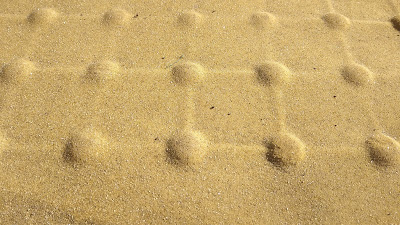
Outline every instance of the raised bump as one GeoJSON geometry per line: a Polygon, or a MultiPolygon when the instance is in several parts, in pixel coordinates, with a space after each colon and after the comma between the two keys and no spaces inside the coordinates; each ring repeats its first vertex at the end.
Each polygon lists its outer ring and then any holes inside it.
{"type": "Polygon", "coordinates": [[[290,80],[291,74],[290,70],[287,67],[280,63],[271,61],[269,61],[262,64],[256,65],[254,69],[257,78],[260,83],[267,86],[278,85],[288,82],[290,80]]]}
{"type": "Polygon", "coordinates": [[[94,129],[90,128],[79,132],[75,132],[69,135],[69,136],[65,143],[63,151],[62,156],[65,162],[75,165],[75,164],[90,163],[99,163],[108,159],[110,153],[109,144],[106,138],[104,138],[102,134],[94,129]]]}
{"type": "Polygon", "coordinates": [[[266,157],[268,161],[269,161],[276,166],[279,167],[293,166],[298,164],[303,161],[306,155],[304,143],[298,138],[294,135],[290,133],[281,133],[277,135],[269,138],[265,140],[264,144],[267,149],[266,157]]]}
{"type": "Polygon", "coordinates": [[[30,61],[23,59],[19,59],[11,63],[5,65],[2,69],[0,74],[1,80],[2,82],[9,83],[18,83],[22,82],[26,80],[31,76],[36,69],[36,67],[34,63],[30,61]]]}
{"type": "Polygon", "coordinates": [[[368,83],[373,81],[373,75],[371,71],[366,67],[363,65],[352,63],[350,64],[345,66],[342,70],[342,75],[343,77],[347,82],[356,86],[362,86],[367,84],[368,83]]]}
{"type": "Polygon", "coordinates": [[[175,83],[182,85],[185,85],[192,84],[200,82],[204,79],[205,75],[205,71],[203,67],[200,65],[196,63],[192,62],[186,62],[173,67],[171,71],[172,79],[175,83]]]}
{"type": "Polygon", "coordinates": [[[128,12],[122,9],[114,8],[106,12],[103,16],[103,20],[104,24],[109,25],[114,25],[119,26],[127,24],[132,17],[128,12]]]}
{"type": "Polygon", "coordinates": [[[394,28],[399,31],[400,31],[400,16],[396,16],[392,18],[391,21],[393,28],[394,28]]]}
{"type": "Polygon", "coordinates": [[[174,164],[187,165],[196,165],[202,162],[206,153],[208,146],[207,140],[201,132],[185,129],[184,130],[180,130],[175,133],[171,138],[167,140],[166,145],[166,150],[167,156],[169,161],[174,164]]]}
{"type": "Polygon", "coordinates": [[[267,12],[258,12],[253,14],[252,14],[250,18],[250,24],[254,26],[255,28],[260,29],[264,29],[270,27],[272,27],[276,25],[277,21],[276,17],[272,14],[267,12]]]}
{"type": "Polygon", "coordinates": [[[30,13],[30,14],[27,19],[30,24],[35,25],[40,25],[40,26],[52,24],[57,18],[59,14],[58,13],[58,12],[53,9],[49,8],[39,8],[30,13]]]}
{"type": "Polygon", "coordinates": [[[95,83],[99,83],[117,76],[119,72],[120,68],[118,63],[112,61],[106,60],[95,63],[89,65],[86,73],[84,77],[86,80],[95,83]]]}
{"type": "Polygon", "coordinates": [[[391,137],[381,132],[376,132],[366,140],[366,146],[369,153],[371,160],[378,165],[383,166],[387,166],[400,165],[400,145],[398,141],[391,137]]]}
{"type": "Polygon", "coordinates": [[[188,27],[195,27],[199,25],[203,22],[204,18],[205,17],[201,14],[195,11],[186,11],[188,12],[184,12],[179,15],[178,16],[177,22],[179,26],[188,27]]]}
{"type": "Polygon", "coordinates": [[[349,19],[343,15],[336,13],[329,13],[325,15],[322,18],[328,27],[334,29],[338,29],[342,30],[347,29],[350,25],[351,23],[349,19]]]}

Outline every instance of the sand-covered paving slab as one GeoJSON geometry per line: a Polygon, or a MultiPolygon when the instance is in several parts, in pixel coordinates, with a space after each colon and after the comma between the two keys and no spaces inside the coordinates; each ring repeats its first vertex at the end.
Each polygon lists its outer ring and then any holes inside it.
{"type": "Polygon", "coordinates": [[[321,0],[191,1],[71,0],[65,1],[43,0],[2,0],[0,7],[0,224],[400,224],[400,65],[400,2],[396,0],[321,0]]]}

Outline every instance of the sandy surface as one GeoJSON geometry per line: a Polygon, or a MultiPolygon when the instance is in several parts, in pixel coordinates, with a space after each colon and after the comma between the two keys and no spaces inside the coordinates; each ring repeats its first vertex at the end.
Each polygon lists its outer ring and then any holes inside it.
{"type": "Polygon", "coordinates": [[[396,0],[375,1],[337,0],[175,1],[85,0],[58,1],[52,0],[1,0],[0,8],[0,224],[319,224],[400,224],[400,63],[400,2],[396,0]]]}

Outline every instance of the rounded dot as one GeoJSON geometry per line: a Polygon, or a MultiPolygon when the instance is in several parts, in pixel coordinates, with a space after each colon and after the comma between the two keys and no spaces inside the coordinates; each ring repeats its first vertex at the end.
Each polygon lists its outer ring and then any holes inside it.
{"type": "Polygon", "coordinates": [[[35,25],[42,25],[40,26],[47,25],[52,23],[57,20],[58,15],[58,11],[57,13],[54,9],[48,8],[43,8],[35,10],[28,16],[28,20],[30,24],[35,25]]]}
{"type": "Polygon", "coordinates": [[[277,20],[275,16],[270,13],[266,12],[256,12],[258,13],[254,13],[250,18],[250,22],[255,28],[259,29],[263,29],[274,26],[277,22],[277,20]]]}
{"type": "Polygon", "coordinates": [[[400,144],[394,139],[381,132],[376,132],[370,137],[366,140],[366,144],[371,160],[378,165],[382,166],[386,166],[399,165],[400,163],[400,144]]]}
{"type": "Polygon", "coordinates": [[[172,68],[171,75],[172,73],[172,79],[175,83],[183,85],[191,84],[195,83],[200,82],[204,79],[205,73],[204,68],[198,64],[193,62],[186,62],[172,68]]]}
{"type": "Polygon", "coordinates": [[[327,26],[333,29],[342,29],[340,30],[347,29],[350,25],[351,23],[349,19],[346,17],[340,14],[336,13],[329,13],[325,15],[322,18],[325,22],[327,26]]]}
{"type": "Polygon", "coordinates": [[[396,16],[391,19],[392,25],[396,30],[400,31],[400,16],[396,16]]]}
{"type": "Polygon", "coordinates": [[[111,61],[105,60],[107,61],[103,61],[89,65],[85,77],[86,80],[96,83],[104,81],[112,78],[118,75],[120,68],[118,63],[111,61]]]}
{"type": "Polygon", "coordinates": [[[197,12],[193,11],[187,11],[189,12],[184,12],[179,15],[178,18],[177,23],[178,21],[178,25],[186,27],[192,27],[197,26],[202,23],[204,19],[203,15],[197,12]]]}
{"type": "Polygon", "coordinates": [[[298,138],[292,134],[288,133],[282,133],[278,135],[270,138],[265,141],[265,145],[267,149],[266,157],[268,161],[269,161],[276,166],[279,167],[291,166],[299,164],[300,162],[304,160],[306,154],[305,150],[305,146],[303,142],[298,138]]]}
{"type": "Polygon", "coordinates": [[[64,148],[62,158],[63,156],[64,161],[72,164],[91,163],[98,163],[107,160],[109,157],[110,149],[108,141],[105,139],[101,133],[94,130],[95,129],[90,128],[79,132],[72,133],[66,142],[64,148]]]}
{"type": "Polygon", "coordinates": [[[351,64],[346,66],[345,66],[342,71],[342,75],[343,77],[347,82],[356,86],[361,86],[373,81],[373,77],[372,73],[369,69],[362,65],[354,63],[351,64]]]}
{"type": "Polygon", "coordinates": [[[206,139],[200,132],[185,129],[177,132],[169,139],[167,141],[166,146],[166,150],[167,156],[169,161],[174,164],[189,165],[194,165],[198,164],[202,162],[207,150],[208,144],[206,139]]]}
{"type": "Polygon", "coordinates": [[[263,85],[269,86],[274,85],[279,85],[288,82],[290,79],[291,73],[289,69],[281,63],[269,61],[265,63],[258,65],[255,67],[255,71],[258,81],[263,85]]]}
{"type": "Polygon", "coordinates": [[[20,59],[13,62],[5,65],[2,69],[1,74],[1,78],[3,82],[16,82],[16,83],[25,81],[26,80],[31,76],[36,69],[35,64],[32,62],[24,59],[20,59]]]}
{"type": "Polygon", "coordinates": [[[103,22],[108,25],[115,25],[119,26],[124,25],[128,23],[132,16],[126,11],[122,9],[112,9],[108,11],[103,15],[103,22]]]}

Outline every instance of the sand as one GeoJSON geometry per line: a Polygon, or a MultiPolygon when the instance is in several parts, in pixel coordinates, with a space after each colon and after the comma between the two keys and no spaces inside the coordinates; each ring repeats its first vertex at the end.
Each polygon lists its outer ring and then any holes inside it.
{"type": "Polygon", "coordinates": [[[0,224],[400,224],[400,75],[400,2],[396,0],[374,1],[325,0],[187,1],[72,0],[64,1],[42,0],[2,1],[0,8],[0,224]]]}

